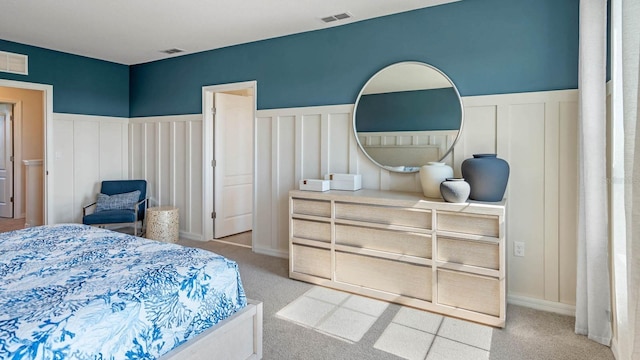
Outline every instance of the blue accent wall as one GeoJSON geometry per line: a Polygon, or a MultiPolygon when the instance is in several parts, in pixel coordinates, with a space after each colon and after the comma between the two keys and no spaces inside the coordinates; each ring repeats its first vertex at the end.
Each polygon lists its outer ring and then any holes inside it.
{"type": "Polygon", "coordinates": [[[454,88],[448,88],[363,95],[357,104],[356,117],[356,127],[359,132],[407,131],[452,130],[460,130],[461,114],[460,103],[454,88]]]}
{"type": "Polygon", "coordinates": [[[393,15],[311,32],[303,33],[137,65],[130,66],[130,113],[132,117],[143,116],[201,113],[201,86],[253,80],[258,82],[258,109],[354,103],[360,89],[371,75],[383,67],[396,62],[408,60],[422,61],[438,67],[452,79],[462,96],[568,89],[577,89],[579,0],[465,0],[460,2],[393,15]]]}
{"type": "Polygon", "coordinates": [[[22,75],[0,72],[0,79],[53,85],[53,112],[93,115],[124,117],[129,117],[129,66],[109,62],[7,41],[0,40],[0,50],[10,52],[28,55],[28,75],[22,75]]]}

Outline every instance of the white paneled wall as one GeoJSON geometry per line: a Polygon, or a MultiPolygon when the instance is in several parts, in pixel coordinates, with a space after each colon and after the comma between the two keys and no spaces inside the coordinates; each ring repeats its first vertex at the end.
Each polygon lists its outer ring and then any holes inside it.
{"type": "Polygon", "coordinates": [[[153,117],[137,118],[131,119],[129,127],[130,166],[129,170],[132,179],[146,179],[148,183],[148,196],[150,200],[150,206],[171,205],[179,208],[180,220],[180,236],[187,239],[202,240],[202,115],[188,115],[153,117]]]}
{"type": "Polygon", "coordinates": [[[469,97],[463,99],[466,114],[463,135],[455,149],[454,168],[459,171],[461,162],[475,153],[496,153],[510,163],[511,171],[507,193],[507,270],[509,302],[571,314],[575,303],[577,218],[577,133],[578,115],[577,90],[560,91],[469,97]],[[525,242],[525,257],[515,257],[512,250],[514,241],[525,242]]]}
{"type": "Polygon", "coordinates": [[[49,175],[53,182],[53,199],[55,206],[53,214],[49,214],[49,223],[81,222],[82,214],[82,206],[94,201],[99,190],[101,181],[109,179],[128,179],[128,119],[109,117],[54,113],[53,118],[53,170],[49,175]]]}
{"type": "MultiPolygon", "coordinates": [[[[577,181],[577,90],[468,97],[464,98],[465,122],[461,139],[446,160],[459,176],[461,162],[475,153],[496,153],[511,164],[511,174],[506,196],[508,200],[507,231],[508,296],[510,302],[571,314],[575,300],[577,181]],[[514,257],[512,253],[513,241],[525,242],[525,257],[514,257]]],[[[256,131],[256,182],[254,250],[260,253],[288,257],[288,191],[298,187],[298,180],[305,178],[318,178],[329,172],[362,174],[364,188],[388,190],[421,192],[419,175],[388,172],[374,165],[358,148],[352,128],[353,105],[261,110],[257,112],[256,131]]],[[[180,208],[182,238],[202,239],[202,115],[185,115],[130,119],[130,173],[132,178],[146,178],[149,182],[149,194],[156,204],[172,204],[180,208]]],[[[100,168],[92,165],[87,168],[93,174],[100,173],[100,168]]],[[[90,125],[85,131],[96,136],[90,125]]]]}
{"type": "MultiPolygon", "coordinates": [[[[511,164],[511,175],[506,196],[508,200],[507,234],[508,238],[508,292],[510,301],[549,310],[570,313],[575,302],[576,228],[577,199],[575,190],[577,186],[577,90],[470,97],[464,98],[465,122],[462,136],[454,151],[446,160],[459,176],[461,162],[475,153],[496,153],[511,164]],[[511,249],[514,240],[525,242],[525,257],[513,257],[511,249]]],[[[363,188],[421,192],[418,174],[393,173],[379,168],[366,158],[357,147],[352,128],[352,105],[263,110],[257,112],[257,178],[256,221],[254,250],[271,255],[288,256],[287,194],[303,178],[318,178],[328,172],[346,172],[363,174],[363,188]]]]}

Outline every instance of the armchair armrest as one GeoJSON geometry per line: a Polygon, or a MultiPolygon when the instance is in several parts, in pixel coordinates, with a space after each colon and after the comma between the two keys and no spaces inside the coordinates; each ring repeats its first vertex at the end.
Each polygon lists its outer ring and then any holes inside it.
{"type": "Polygon", "coordinates": [[[86,212],[89,207],[96,205],[97,202],[93,202],[93,203],[86,205],[82,207],[83,217],[87,215],[86,212]]]}
{"type": "Polygon", "coordinates": [[[140,202],[135,203],[135,207],[136,211],[139,206],[140,205],[144,203],[145,204],[145,208],[148,208],[149,206],[148,201],[150,200],[147,198],[144,199],[139,201],[140,202]]]}
{"type": "MultiPolygon", "coordinates": [[[[148,198],[143,198],[145,199],[138,201],[140,202],[135,203],[134,208],[135,218],[137,221],[138,217],[138,210],[140,205],[144,203],[145,204],[145,208],[148,208],[149,206],[148,202],[148,198]]],[[[144,224],[144,220],[143,218],[143,222],[144,224]]]]}

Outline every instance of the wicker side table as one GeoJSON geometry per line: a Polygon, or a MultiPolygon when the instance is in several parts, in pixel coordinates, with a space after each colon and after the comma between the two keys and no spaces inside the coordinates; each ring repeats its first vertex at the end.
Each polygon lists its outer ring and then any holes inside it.
{"type": "Polygon", "coordinates": [[[146,238],[165,242],[176,243],[179,237],[179,210],[177,207],[169,206],[162,206],[158,207],[151,207],[145,210],[147,211],[146,217],[147,221],[146,238]]]}

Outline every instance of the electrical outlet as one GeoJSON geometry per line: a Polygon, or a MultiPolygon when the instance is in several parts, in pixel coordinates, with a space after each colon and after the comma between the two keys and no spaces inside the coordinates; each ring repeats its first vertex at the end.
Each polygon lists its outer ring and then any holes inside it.
{"type": "Polygon", "coordinates": [[[524,257],[525,255],[525,243],[523,242],[514,241],[514,256],[520,257],[524,257]]]}

